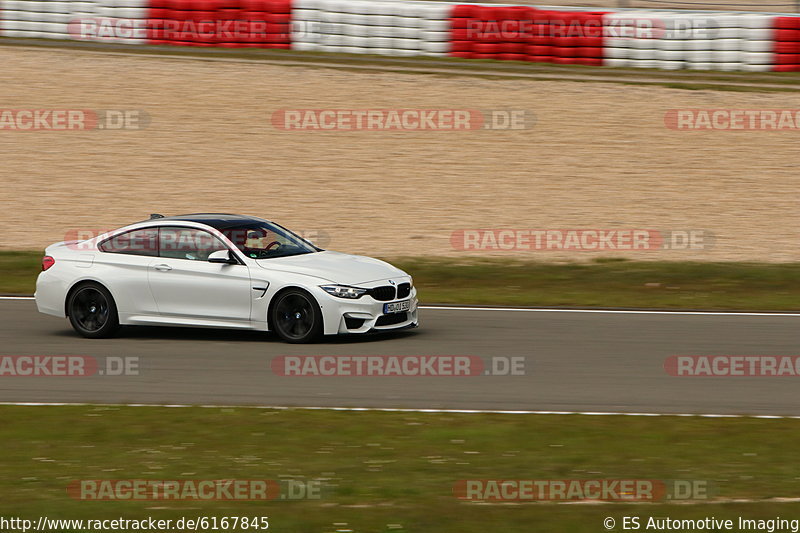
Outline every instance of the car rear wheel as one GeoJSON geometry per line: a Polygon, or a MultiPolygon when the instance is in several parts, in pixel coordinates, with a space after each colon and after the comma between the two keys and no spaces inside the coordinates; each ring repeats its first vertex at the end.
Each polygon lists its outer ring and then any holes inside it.
{"type": "Polygon", "coordinates": [[[107,289],[97,284],[87,284],[81,286],[72,292],[69,298],[67,306],[70,322],[75,331],[86,338],[102,338],[111,336],[119,327],[117,309],[113,298],[107,289]]]}
{"type": "Polygon", "coordinates": [[[289,343],[308,343],[316,341],[321,337],[323,329],[323,318],[319,306],[312,296],[306,292],[298,289],[291,289],[279,295],[272,312],[271,322],[275,332],[280,338],[289,343]]]}

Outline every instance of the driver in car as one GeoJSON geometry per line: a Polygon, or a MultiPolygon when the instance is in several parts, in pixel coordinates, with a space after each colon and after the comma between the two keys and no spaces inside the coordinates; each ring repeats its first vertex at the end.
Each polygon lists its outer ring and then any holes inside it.
{"type": "Polygon", "coordinates": [[[263,230],[248,230],[245,242],[242,251],[250,257],[262,257],[272,250],[276,249],[280,246],[280,242],[276,240],[278,235],[268,233],[263,230]]]}

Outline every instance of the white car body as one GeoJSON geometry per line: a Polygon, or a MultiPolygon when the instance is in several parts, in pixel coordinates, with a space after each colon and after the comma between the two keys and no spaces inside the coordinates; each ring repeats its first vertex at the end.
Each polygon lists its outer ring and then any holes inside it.
{"type": "MultiPolygon", "coordinates": [[[[35,298],[39,312],[60,317],[66,317],[68,296],[73,288],[84,282],[94,282],[106,288],[113,297],[120,325],[159,325],[270,330],[269,307],[276,295],[290,288],[298,288],[309,293],[320,307],[323,320],[322,333],[329,335],[410,328],[418,326],[417,299],[411,276],[401,270],[381,260],[331,251],[318,251],[301,255],[256,259],[247,255],[221,232],[202,221],[203,217],[230,217],[232,221],[239,216],[202,214],[180,217],[156,218],[130,225],[85,241],[65,241],[48,246],[44,253],[54,259],[53,266],[42,272],[37,279],[35,298]],[[239,264],[220,264],[207,261],[103,251],[102,244],[114,236],[133,230],[168,226],[202,230],[215,236],[226,245],[239,264]],[[334,296],[321,287],[328,285],[341,285],[369,289],[380,287],[396,287],[406,283],[411,287],[407,296],[378,300],[368,293],[356,299],[334,296]],[[408,310],[404,318],[385,311],[384,304],[403,301],[408,310]]],[[[243,220],[262,220],[252,217],[239,217],[243,220]]]]}

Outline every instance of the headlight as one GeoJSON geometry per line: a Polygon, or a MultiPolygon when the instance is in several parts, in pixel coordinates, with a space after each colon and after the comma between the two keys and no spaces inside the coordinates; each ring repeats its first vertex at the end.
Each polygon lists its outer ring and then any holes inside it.
{"type": "Polygon", "coordinates": [[[342,285],[326,285],[320,287],[328,293],[336,297],[351,299],[356,299],[367,293],[367,289],[360,288],[342,285]]]}

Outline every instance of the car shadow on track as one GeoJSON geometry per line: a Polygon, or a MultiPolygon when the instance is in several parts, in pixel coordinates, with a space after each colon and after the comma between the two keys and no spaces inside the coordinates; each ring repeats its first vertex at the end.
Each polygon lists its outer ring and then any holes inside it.
{"type": "MultiPolygon", "coordinates": [[[[120,329],[111,340],[117,339],[122,340],[134,339],[151,340],[177,340],[200,341],[244,342],[259,342],[284,343],[275,334],[267,332],[244,330],[200,328],[142,326],[127,326],[120,329]]],[[[417,336],[424,333],[417,329],[394,332],[385,332],[356,335],[340,335],[323,337],[316,345],[329,345],[356,344],[406,339],[417,336]]],[[[79,335],[69,328],[50,333],[54,336],[82,339],[79,335]]]]}

